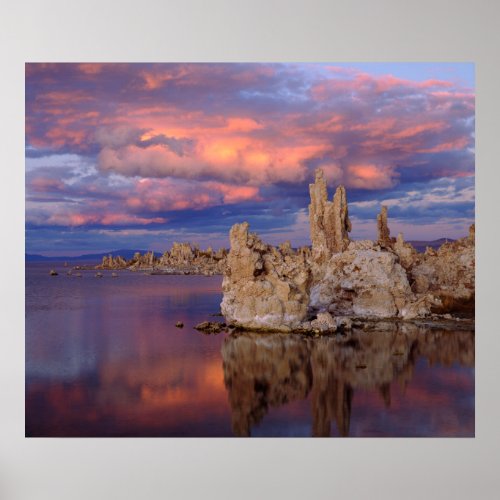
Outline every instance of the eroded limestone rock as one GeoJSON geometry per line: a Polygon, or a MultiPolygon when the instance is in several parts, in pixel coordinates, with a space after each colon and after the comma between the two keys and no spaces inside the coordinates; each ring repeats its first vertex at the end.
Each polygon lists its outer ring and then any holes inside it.
{"type": "Polygon", "coordinates": [[[352,228],[348,215],[348,209],[346,191],[344,186],[339,186],[334,194],[332,207],[327,206],[327,220],[331,219],[334,230],[334,236],[332,246],[332,250],[335,252],[341,252],[346,249],[350,241],[348,234],[352,228]]]}
{"type": "Polygon", "coordinates": [[[101,265],[97,266],[96,265],[96,269],[123,269],[127,267],[127,261],[123,257],[119,256],[114,257],[110,254],[107,256],[103,256],[101,265]]]}
{"type": "Polygon", "coordinates": [[[311,321],[311,328],[320,330],[322,332],[335,332],[337,328],[337,324],[335,320],[330,313],[326,312],[319,312],[315,320],[311,321]]]}
{"type": "MultiPolygon", "coordinates": [[[[256,235],[248,233],[248,224],[237,224],[230,230],[231,248],[224,277],[222,311],[228,320],[241,327],[280,330],[327,330],[322,314],[330,313],[337,317],[414,319],[428,316],[432,313],[448,313],[474,307],[475,228],[471,226],[469,237],[442,245],[438,250],[427,248],[424,254],[420,253],[399,234],[397,239],[391,238],[387,217],[387,208],[383,206],[377,218],[378,237],[376,242],[368,240],[350,241],[348,235],[350,228],[345,190],[341,185],[337,190],[332,202],[328,201],[326,182],[322,172],[318,169],[314,184],[310,185],[311,202],[309,206],[310,228],[312,249],[305,247],[295,251],[288,241],[276,248],[264,244],[256,235]]],[[[339,326],[331,316],[332,325],[339,326]]]]}
{"type": "Polygon", "coordinates": [[[142,255],[137,251],[129,261],[120,256],[113,257],[112,255],[104,256],[101,264],[95,267],[97,269],[129,269],[135,271],[147,271],[156,274],[200,274],[210,276],[216,274],[222,274],[225,264],[227,254],[227,250],[223,248],[215,252],[210,246],[206,250],[202,250],[196,245],[192,245],[189,243],[182,243],[174,242],[171,249],[165,252],[162,256],[158,257],[151,251],[142,255]]]}
{"type": "Polygon", "coordinates": [[[313,257],[316,261],[321,262],[328,259],[332,253],[341,252],[346,249],[349,244],[349,238],[348,234],[351,230],[351,224],[348,215],[347,199],[344,186],[339,186],[336,191],[332,202],[328,201],[328,196],[326,184],[322,170],[316,170],[315,183],[309,185],[311,201],[309,208],[310,229],[313,257]]]}
{"type": "Polygon", "coordinates": [[[413,288],[416,293],[422,294],[431,293],[441,299],[442,305],[436,308],[440,312],[452,312],[459,309],[474,309],[475,285],[475,256],[474,227],[471,227],[469,236],[452,242],[445,243],[436,251],[428,251],[419,255],[410,272],[410,276],[413,281],[413,288]]]}
{"type": "Polygon", "coordinates": [[[377,224],[378,242],[380,246],[385,247],[392,247],[392,241],[390,235],[390,230],[388,226],[387,217],[387,206],[382,206],[380,212],[377,216],[377,224]]]}
{"type": "Polygon", "coordinates": [[[475,224],[472,224],[469,229],[469,241],[470,243],[475,245],[475,224]]]}
{"type": "Polygon", "coordinates": [[[367,317],[396,317],[405,304],[414,299],[405,271],[398,262],[397,256],[391,252],[386,252],[369,249],[367,250],[348,250],[342,253],[333,255],[325,267],[324,277],[312,287],[310,297],[310,306],[315,309],[329,311],[335,315],[367,317]]]}
{"type": "Polygon", "coordinates": [[[442,301],[436,296],[431,293],[426,293],[419,296],[414,300],[407,303],[400,309],[400,315],[403,319],[408,320],[428,316],[433,309],[440,308],[442,305],[442,301]]]}
{"type": "Polygon", "coordinates": [[[285,255],[276,248],[265,244],[254,234],[248,232],[248,222],[232,226],[230,233],[230,251],[227,258],[227,264],[222,286],[224,293],[221,310],[227,321],[242,327],[253,329],[270,329],[286,331],[299,327],[306,316],[309,300],[309,288],[310,272],[304,258],[304,253],[287,250],[285,255]]]}
{"type": "Polygon", "coordinates": [[[397,238],[392,247],[394,251],[398,256],[401,264],[406,270],[410,269],[416,261],[418,254],[416,250],[411,244],[404,241],[403,233],[399,233],[397,238]]]}

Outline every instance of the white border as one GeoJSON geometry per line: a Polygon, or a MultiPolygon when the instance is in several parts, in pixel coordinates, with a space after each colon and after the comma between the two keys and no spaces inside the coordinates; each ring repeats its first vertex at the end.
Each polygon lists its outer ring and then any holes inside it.
{"type": "Polygon", "coordinates": [[[500,79],[498,62],[500,2],[485,0],[363,0],[336,2],[329,0],[232,0],[127,1],[81,0],[77,3],[68,1],[3,1],[0,11],[1,91],[0,95],[2,240],[0,387],[0,498],[7,500],[81,499],[288,498],[496,498],[500,486],[498,425],[499,333],[496,319],[499,266],[497,257],[500,231],[498,204],[499,100],[500,79]],[[477,89],[477,238],[476,439],[269,439],[253,440],[225,439],[24,439],[24,66],[25,62],[55,61],[279,61],[470,61],[476,63],[477,89]]]}

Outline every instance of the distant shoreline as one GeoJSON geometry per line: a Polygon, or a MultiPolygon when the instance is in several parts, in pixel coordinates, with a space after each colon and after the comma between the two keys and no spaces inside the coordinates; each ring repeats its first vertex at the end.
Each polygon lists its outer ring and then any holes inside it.
{"type": "MultiPolygon", "coordinates": [[[[145,250],[136,250],[124,249],[92,254],[84,254],[77,256],[47,256],[40,254],[25,254],[25,262],[43,262],[72,261],[70,262],[82,261],[89,262],[94,260],[97,264],[102,261],[102,257],[112,255],[113,257],[120,256],[127,258],[131,258],[136,252],[140,252],[142,254],[148,252],[145,250]]],[[[436,249],[446,242],[452,242],[456,239],[448,238],[438,238],[440,239],[425,241],[427,240],[412,240],[408,241],[414,248],[420,252],[425,251],[426,246],[436,249]]],[[[161,252],[152,252],[156,255],[161,255],[161,252]]]]}

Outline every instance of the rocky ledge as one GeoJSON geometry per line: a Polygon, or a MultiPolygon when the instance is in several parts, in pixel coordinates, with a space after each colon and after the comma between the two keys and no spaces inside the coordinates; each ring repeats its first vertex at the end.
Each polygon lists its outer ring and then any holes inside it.
{"type": "Polygon", "coordinates": [[[328,200],[326,183],[322,170],[317,170],[314,184],[310,185],[311,202],[309,212],[312,247],[292,248],[289,241],[277,247],[266,244],[255,234],[249,232],[249,226],[246,222],[234,225],[230,232],[230,249],[224,269],[222,311],[227,323],[249,330],[300,331],[333,331],[341,325],[346,326],[352,318],[371,320],[394,318],[409,320],[424,318],[436,319],[438,315],[473,316],[475,292],[475,232],[472,224],[468,237],[444,244],[437,250],[428,247],[424,253],[420,253],[399,234],[397,238],[390,237],[387,207],[383,206],[377,218],[378,237],[376,241],[350,241],[351,223],[348,216],[347,194],[343,186],[338,186],[332,201],[328,200]]]}

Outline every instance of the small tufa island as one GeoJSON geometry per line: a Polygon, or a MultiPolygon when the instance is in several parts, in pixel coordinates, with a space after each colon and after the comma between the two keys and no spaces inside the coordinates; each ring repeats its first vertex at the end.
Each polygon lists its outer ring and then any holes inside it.
{"type": "Polygon", "coordinates": [[[444,244],[437,250],[428,247],[424,253],[420,253],[399,234],[397,238],[390,237],[387,208],[383,205],[377,218],[378,240],[351,241],[348,234],[351,230],[345,187],[341,186],[337,188],[332,201],[328,200],[327,187],[322,170],[317,170],[314,184],[310,184],[310,198],[309,213],[312,247],[304,247],[294,250],[288,241],[277,247],[265,244],[255,233],[250,233],[248,223],[235,224],[230,231],[230,249],[224,267],[222,313],[227,323],[241,329],[290,332],[295,331],[333,332],[338,328],[348,329],[353,321],[389,319],[414,320],[425,318],[459,319],[473,316],[475,293],[475,232],[472,224],[468,237],[444,244]]]}
{"type": "Polygon", "coordinates": [[[215,251],[210,247],[205,250],[201,250],[197,245],[192,245],[189,243],[180,243],[174,242],[172,248],[168,251],[164,252],[160,257],[156,257],[152,251],[148,252],[143,255],[139,252],[135,253],[132,259],[127,260],[120,256],[113,257],[112,255],[104,256],[101,264],[95,267],[95,269],[107,269],[112,270],[127,269],[131,271],[142,271],[151,274],[189,274],[210,276],[222,273],[225,266],[227,254],[227,249],[222,248],[217,251],[215,251]]]}

